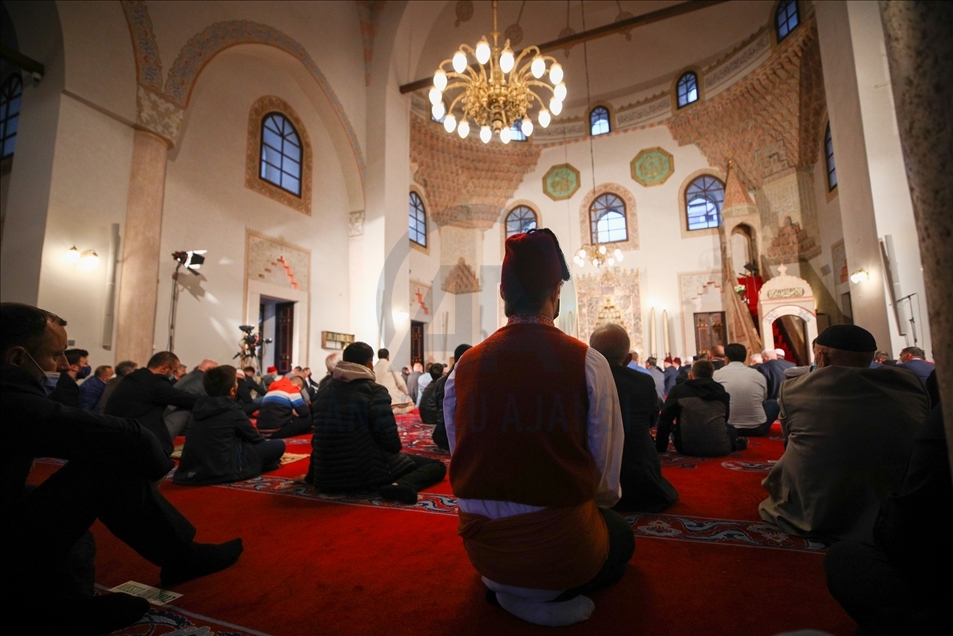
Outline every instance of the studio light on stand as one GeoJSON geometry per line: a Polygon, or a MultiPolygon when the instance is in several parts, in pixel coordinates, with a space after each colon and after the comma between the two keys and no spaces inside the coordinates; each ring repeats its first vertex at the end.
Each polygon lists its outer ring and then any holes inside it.
{"type": "Polygon", "coordinates": [[[198,271],[205,260],[205,255],[208,250],[196,250],[192,251],[176,251],[172,255],[177,264],[173,276],[173,284],[170,313],[168,351],[174,351],[174,341],[176,317],[178,297],[178,279],[179,271],[183,266],[194,275],[198,276],[198,271]]]}

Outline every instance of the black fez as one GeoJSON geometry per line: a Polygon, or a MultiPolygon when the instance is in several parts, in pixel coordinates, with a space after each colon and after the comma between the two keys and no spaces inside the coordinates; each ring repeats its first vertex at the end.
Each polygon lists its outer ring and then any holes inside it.
{"type": "Polygon", "coordinates": [[[878,349],[874,336],[867,330],[855,325],[847,324],[837,324],[827,328],[818,336],[816,343],[823,346],[850,352],[874,352],[878,349]]]}

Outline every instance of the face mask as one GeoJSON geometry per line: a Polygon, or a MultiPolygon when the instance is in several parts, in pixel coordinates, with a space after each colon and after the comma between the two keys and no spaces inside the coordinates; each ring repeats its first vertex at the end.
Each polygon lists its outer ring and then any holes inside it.
{"type": "Polygon", "coordinates": [[[815,361],[810,367],[809,372],[812,372],[816,370],[817,368],[817,364],[815,361]]]}
{"type": "Polygon", "coordinates": [[[89,376],[91,372],[91,365],[85,365],[78,370],[77,375],[77,379],[83,379],[89,376]]]}
{"type": "Polygon", "coordinates": [[[55,371],[46,371],[42,369],[29,352],[24,350],[31,361],[40,371],[44,373],[44,377],[41,383],[47,395],[48,395],[54,391],[57,385],[60,377],[60,373],[55,371]]]}

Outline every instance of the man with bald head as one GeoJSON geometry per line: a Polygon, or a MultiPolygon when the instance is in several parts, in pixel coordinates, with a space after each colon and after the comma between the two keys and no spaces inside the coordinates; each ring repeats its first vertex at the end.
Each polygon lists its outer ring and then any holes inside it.
{"type": "Polygon", "coordinates": [[[614,509],[635,512],[658,512],[671,506],[678,499],[678,493],[662,474],[660,462],[650,430],[658,420],[659,404],[655,383],[650,376],[626,367],[631,358],[629,351],[630,339],[625,330],[617,324],[607,324],[595,330],[590,337],[589,346],[602,354],[609,363],[619,398],[625,435],[620,480],[623,496],[614,509]]]}
{"type": "Polygon", "coordinates": [[[836,541],[849,539],[870,544],[876,515],[883,500],[900,485],[919,425],[929,412],[929,399],[915,375],[889,366],[868,368],[877,348],[873,335],[856,325],[833,325],[818,336],[813,349],[817,370],[783,382],[780,391],[780,421],[787,448],[762,484],[770,495],[758,506],[762,519],[776,523],[786,533],[804,536],[810,535],[836,541]]]}

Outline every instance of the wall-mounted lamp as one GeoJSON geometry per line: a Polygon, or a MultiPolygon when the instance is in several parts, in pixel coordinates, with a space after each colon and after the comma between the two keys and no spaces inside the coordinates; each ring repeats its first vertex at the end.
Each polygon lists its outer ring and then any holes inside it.
{"type": "Polygon", "coordinates": [[[865,270],[861,269],[854,272],[850,275],[850,281],[855,284],[858,284],[862,282],[870,280],[870,274],[865,270]]]}
{"type": "Polygon", "coordinates": [[[392,312],[395,322],[402,322],[406,321],[409,317],[409,313],[406,311],[400,310],[396,310],[392,312]]]}
{"type": "Polygon", "coordinates": [[[67,263],[75,267],[85,270],[89,270],[95,268],[99,262],[99,256],[93,249],[87,249],[81,253],[75,245],[66,252],[65,259],[67,263]]]}

